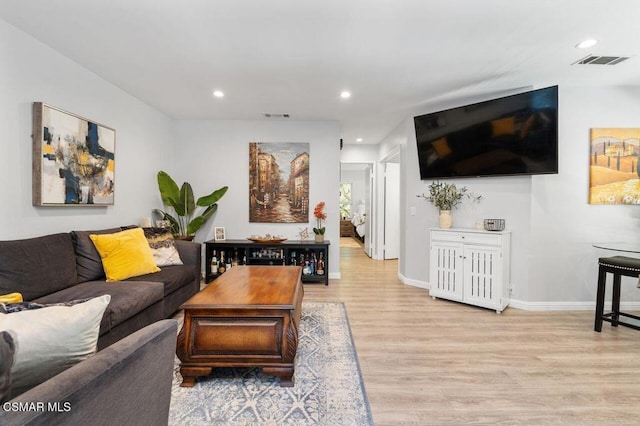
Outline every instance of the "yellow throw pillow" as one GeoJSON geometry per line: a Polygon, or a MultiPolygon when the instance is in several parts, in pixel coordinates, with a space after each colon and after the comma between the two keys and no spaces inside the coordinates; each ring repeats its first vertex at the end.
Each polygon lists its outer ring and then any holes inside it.
{"type": "Polygon", "coordinates": [[[23,302],[23,298],[21,294],[22,293],[12,293],[4,295],[0,295],[0,303],[18,303],[23,302]]]}
{"type": "Polygon", "coordinates": [[[119,281],[128,278],[160,271],[155,262],[151,249],[141,227],[111,234],[91,234],[90,237],[102,259],[103,266],[108,282],[119,281]]]}

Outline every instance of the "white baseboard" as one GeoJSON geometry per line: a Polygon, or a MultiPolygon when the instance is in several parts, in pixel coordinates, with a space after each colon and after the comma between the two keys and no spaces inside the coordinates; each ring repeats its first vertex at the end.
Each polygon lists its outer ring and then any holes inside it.
{"type": "Polygon", "coordinates": [[[330,272],[329,275],[329,279],[337,279],[337,280],[341,279],[341,273],[339,272],[330,272]]]}
{"type": "MultiPolygon", "coordinates": [[[[595,301],[591,302],[552,302],[548,301],[540,302],[531,302],[514,299],[510,299],[509,307],[525,310],[534,311],[577,311],[586,310],[595,311],[595,301]]],[[[640,302],[621,302],[620,307],[621,311],[629,311],[640,310],[640,302]]],[[[605,302],[605,310],[611,310],[611,302],[605,302]]]]}
{"type": "Polygon", "coordinates": [[[430,288],[429,283],[425,281],[421,281],[407,278],[400,273],[398,271],[398,277],[399,279],[403,284],[412,286],[425,289],[427,290],[430,288]]]}
{"type": "MultiPolygon", "coordinates": [[[[532,311],[582,311],[586,310],[591,311],[595,311],[595,301],[575,302],[555,302],[551,301],[531,302],[511,298],[509,304],[510,308],[532,311]]],[[[398,272],[398,278],[403,284],[428,290],[431,288],[429,282],[410,279],[398,272]]],[[[624,311],[640,311],[640,302],[621,302],[620,310],[624,311]]],[[[605,302],[605,311],[611,311],[611,302],[605,302]]]]}

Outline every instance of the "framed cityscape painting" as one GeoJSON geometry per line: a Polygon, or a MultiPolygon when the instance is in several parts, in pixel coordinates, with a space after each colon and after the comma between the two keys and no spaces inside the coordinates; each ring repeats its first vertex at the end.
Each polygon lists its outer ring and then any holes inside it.
{"type": "Polygon", "coordinates": [[[249,150],[249,212],[250,222],[279,223],[308,223],[309,193],[309,143],[273,143],[251,142],[249,150]]]}
{"type": "Polygon", "coordinates": [[[640,166],[638,162],[640,150],[640,128],[592,128],[590,138],[590,184],[589,203],[603,205],[640,204],[640,166]]]}
{"type": "Polygon", "coordinates": [[[114,204],[115,138],[115,130],[111,128],[87,119],[40,102],[35,102],[33,106],[33,166],[32,189],[33,206],[108,206],[114,204]]]}

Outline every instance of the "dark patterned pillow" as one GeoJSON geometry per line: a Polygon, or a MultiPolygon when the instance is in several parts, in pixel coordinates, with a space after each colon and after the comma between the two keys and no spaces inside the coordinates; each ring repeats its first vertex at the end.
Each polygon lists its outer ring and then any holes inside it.
{"type": "Polygon", "coordinates": [[[143,228],[145,236],[148,242],[157,266],[161,267],[173,265],[182,265],[183,263],[176,248],[174,238],[169,228],[163,228],[149,227],[147,228],[143,228]]]}
{"type": "Polygon", "coordinates": [[[56,303],[44,304],[33,302],[6,303],[0,303],[0,313],[4,313],[7,314],[29,310],[37,309],[54,306],[72,306],[80,303],[84,303],[92,298],[85,298],[83,299],[79,299],[66,302],[56,303]]]}

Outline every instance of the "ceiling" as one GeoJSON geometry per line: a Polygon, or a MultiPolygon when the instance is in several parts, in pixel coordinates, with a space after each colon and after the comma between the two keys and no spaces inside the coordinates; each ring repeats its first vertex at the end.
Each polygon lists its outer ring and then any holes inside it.
{"type": "Polygon", "coordinates": [[[340,120],[344,143],[377,143],[405,118],[442,105],[454,106],[470,99],[488,98],[522,88],[538,88],[553,85],[603,85],[640,86],[640,0],[324,0],[320,1],[288,0],[1,0],[0,17],[132,95],[175,119],[263,119],[263,113],[290,113],[290,120],[340,120]],[[631,57],[618,65],[571,65],[589,54],[631,57]],[[600,40],[591,49],[578,49],[574,46],[586,37],[600,40]],[[214,89],[224,90],[224,99],[211,96],[214,89]],[[353,96],[341,100],[339,93],[348,89],[353,96]]]}

